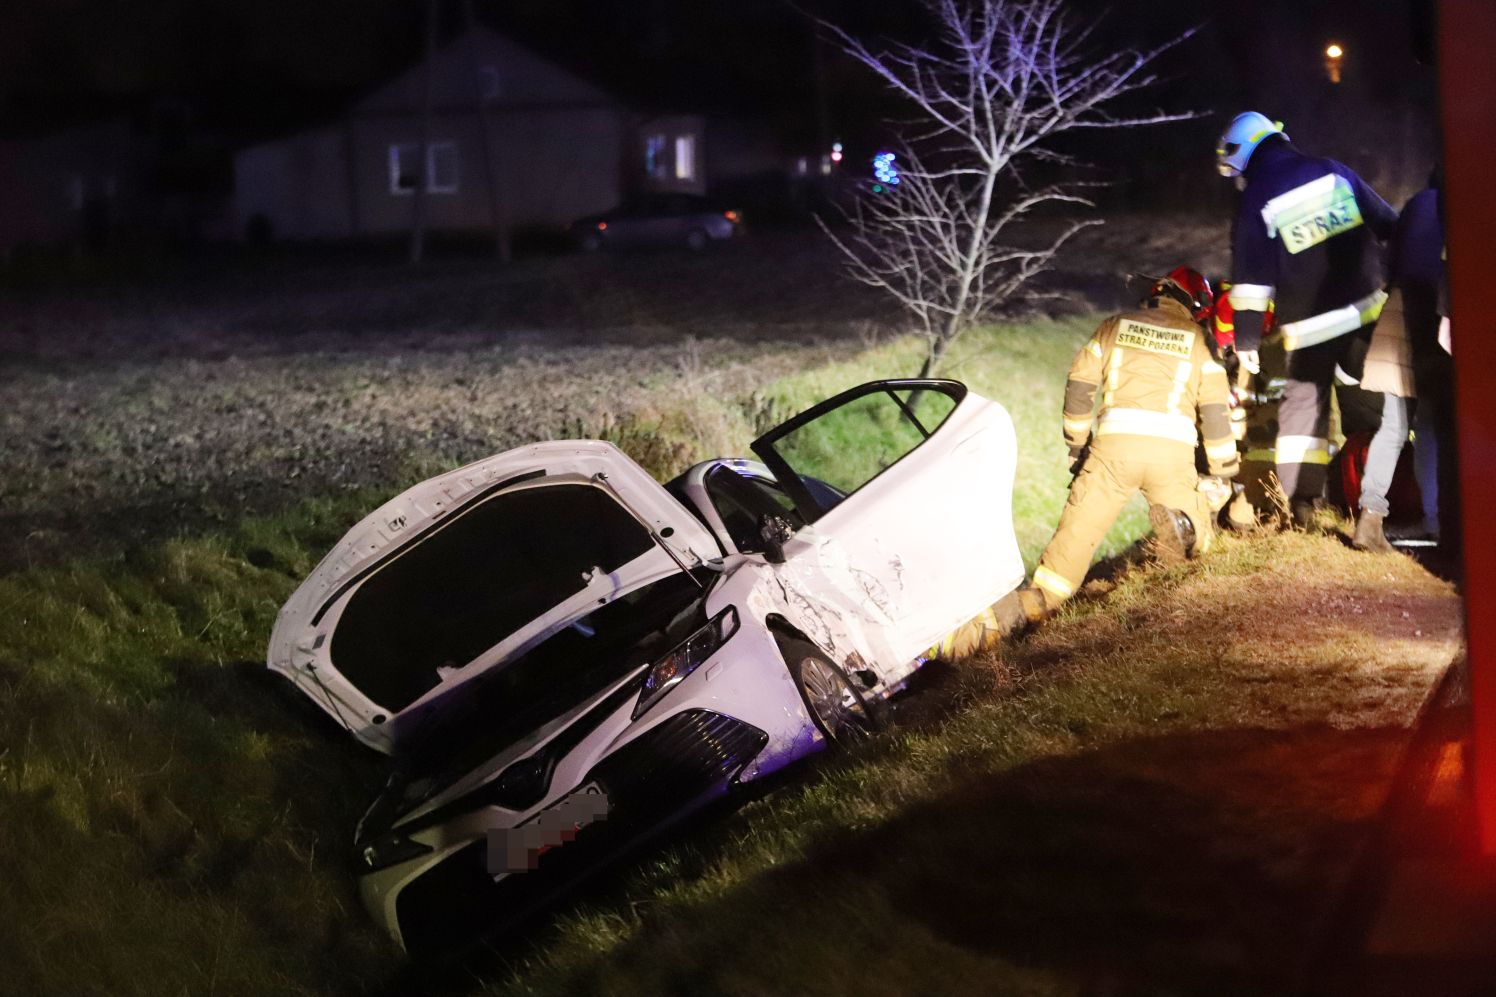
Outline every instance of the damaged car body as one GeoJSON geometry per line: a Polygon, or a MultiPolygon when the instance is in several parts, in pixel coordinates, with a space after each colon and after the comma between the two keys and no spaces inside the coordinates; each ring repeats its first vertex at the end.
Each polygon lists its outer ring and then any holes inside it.
{"type": "Polygon", "coordinates": [[[509,451],[423,482],[388,502],[349,531],[282,607],[267,662],[366,745],[393,756],[393,777],[356,832],[363,899],[375,917],[407,950],[439,949],[453,934],[510,919],[545,901],[554,889],[740,783],[759,779],[831,743],[865,737],[875,704],[902,688],[931,645],[1022,583],[1024,574],[1010,515],[1017,440],[1007,411],[950,380],[890,380],[851,388],[772,429],[751,446],[758,460],[724,458],[701,463],[663,486],[615,447],[602,441],[553,441],[509,451]]]}

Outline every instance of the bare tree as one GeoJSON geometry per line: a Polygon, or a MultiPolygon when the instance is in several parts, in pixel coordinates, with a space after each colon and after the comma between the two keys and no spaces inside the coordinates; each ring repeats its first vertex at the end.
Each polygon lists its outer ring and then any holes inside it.
{"type": "Polygon", "coordinates": [[[842,49],[881,77],[915,112],[894,144],[898,181],[860,195],[848,213],[849,228],[840,234],[822,221],[821,226],[844,254],[851,277],[891,294],[912,318],[928,346],[920,376],[928,376],[958,336],[1047,267],[1059,248],[1079,230],[1100,220],[1074,220],[1038,247],[1013,245],[1014,225],[1039,206],[1063,201],[1090,206],[1076,178],[1031,186],[1024,177],[1031,165],[1075,167],[1074,161],[1053,146],[1057,136],[1080,129],[1123,128],[1188,119],[1189,113],[1112,114],[1109,108],[1117,99],[1158,82],[1151,68],[1158,55],[1189,37],[1189,31],[1153,49],[1091,51],[1095,21],[1079,23],[1066,15],[1064,0],[925,0],[937,30],[926,47],[892,43],[876,51],[834,25],[824,25],[842,49]]]}

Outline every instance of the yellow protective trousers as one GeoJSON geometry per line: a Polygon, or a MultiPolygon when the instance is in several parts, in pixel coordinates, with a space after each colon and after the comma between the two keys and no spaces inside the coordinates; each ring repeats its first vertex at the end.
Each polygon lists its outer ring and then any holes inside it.
{"type": "Polygon", "coordinates": [[[1183,512],[1190,518],[1196,532],[1195,552],[1202,552],[1209,546],[1213,517],[1206,499],[1198,490],[1199,478],[1193,460],[1147,461],[1110,457],[1092,452],[1072,484],[1056,532],[1043,553],[1032,584],[1042,592],[1047,606],[1052,609],[1067,599],[1081,586],[1097,547],[1128,500],[1140,489],[1148,502],[1183,512]]]}

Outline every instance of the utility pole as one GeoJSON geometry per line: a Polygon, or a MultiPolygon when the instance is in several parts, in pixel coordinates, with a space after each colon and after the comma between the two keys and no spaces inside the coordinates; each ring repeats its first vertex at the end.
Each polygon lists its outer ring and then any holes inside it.
{"type": "Polygon", "coordinates": [[[412,222],[408,261],[413,265],[419,265],[424,259],[426,229],[427,191],[431,180],[428,174],[432,159],[430,151],[434,97],[434,65],[438,27],[438,0],[426,0],[425,55],[423,67],[423,82],[421,140],[418,147],[418,166],[412,200],[412,222]]]}
{"type": "MultiPolygon", "coordinates": [[[[497,161],[498,151],[494,146],[492,125],[489,111],[490,99],[498,95],[486,92],[488,82],[476,60],[471,68],[476,98],[475,103],[480,132],[481,156],[486,180],[490,220],[495,242],[495,250],[501,263],[508,263],[513,258],[507,199],[502,193],[500,172],[497,161]]],[[[471,34],[477,23],[474,0],[464,0],[466,30],[471,34]]],[[[496,79],[496,85],[502,86],[502,75],[496,79]]],[[[496,72],[503,73],[503,67],[494,67],[496,72]]]]}

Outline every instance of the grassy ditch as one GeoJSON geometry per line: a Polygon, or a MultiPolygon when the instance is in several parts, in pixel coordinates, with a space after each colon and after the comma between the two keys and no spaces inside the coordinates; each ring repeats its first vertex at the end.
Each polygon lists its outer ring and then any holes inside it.
{"type": "Polygon", "coordinates": [[[749,804],[707,840],[678,845],[633,874],[612,896],[569,913],[493,993],[951,994],[1123,992],[1271,993],[1293,990],[1323,916],[1386,789],[1412,715],[1457,646],[1458,599],[1407,559],[1359,556],[1336,538],[1296,534],[1253,542],[1228,538],[1207,562],[1175,569],[1134,569],[1114,585],[1094,583],[1090,595],[997,658],[965,665],[941,698],[950,710],[902,725],[865,755],[824,767],[805,785],[749,804]]]}
{"type": "MultiPolygon", "coordinates": [[[[1108,600],[1084,603],[998,661],[963,669],[940,701],[960,708],[901,728],[864,757],[820,770],[640,868],[614,891],[562,916],[544,952],[485,971],[495,991],[824,990],[960,989],[963,980],[1063,989],[1080,963],[1116,961],[1097,937],[1076,964],[1042,948],[1070,918],[1130,916],[1122,883],[1091,896],[1064,862],[1098,849],[1134,847],[1148,815],[1126,805],[1133,784],[1161,793],[1162,827],[1180,815],[1209,817],[1193,844],[1209,852],[1209,830],[1248,872],[1264,867],[1286,891],[1320,887],[1320,871],[1273,832],[1283,851],[1263,856],[1218,813],[1256,815],[1276,777],[1252,770],[1261,790],[1252,800],[1218,802],[1188,781],[1239,743],[1281,766],[1298,761],[1333,787],[1349,750],[1372,788],[1341,807],[1292,796],[1283,806],[1309,840],[1337,846],[1364,816],[1431,661],[1445,652],[1453,597],[1409,564],[1356,557],[1330,541],[1299,537],[1229,546],[1203,570],[1129,574],[1108,600]],[[1024,901],[992,905],[993,952],[968,943],[940,917],[979,904],[967,897],[944,912],[911,899],[965,882],[1010,890],[1024,901]],[[1341,621],[1333,633],[1305,624],[1306,643],[1266,634],[1265,623],[1314,613],[1341,621]],[[1345,622],[1349,605],[1381,605],[1398,597],[1410,617],[1345,622]],[[1036,903],[1049,912],[1017,944],[1010,929],[1036,903]],[[929,829],[969,820],[972,830],[934,841],[929,829]],[[1097,764],[1108,793],[1090,798],[1097,764]],[[1262,597],[1274,600],[1271,614],[1252,614],[1262,597]],[[1005,842],[987,864],[984,841],[1005,842]]],[[[440,446],[405,453],[408,475],[260,517],[0,574],[0,854],[8,871],[0,895],[0,991],[19,993],[311,993],[375,991],[394,979],[400,963],[357,906],[347,845],[353,824],[380,779],[380,764],[263,669],[263,649],[278,605],[353,520],[422,473],[475,455],[440,446]]],[[[722,451],[740,452],[755,431],[848,385],[915,369],[915,345],[898,340],[810,366],[749,394],[723,388],[721,373],[685,360],[672,387],[617,415],[577,423],[576,432],[613,439],[660,476],[722,451]]],[[[1031,563],[1052,529],[1067,484],[1057,422],[1065,367],[1092,322],[1043,322],[986,330],[965,340],[949,371],[1012,411],[1022,444],[1015,509],[1022,546],[1031,563]]],[[[1147,913],[1162,925],[1188,898],[1165,892],[1147,913]]],[[[1142,529],[1135,509],[1107,541],[1117,551],[1142,529]]]]}

